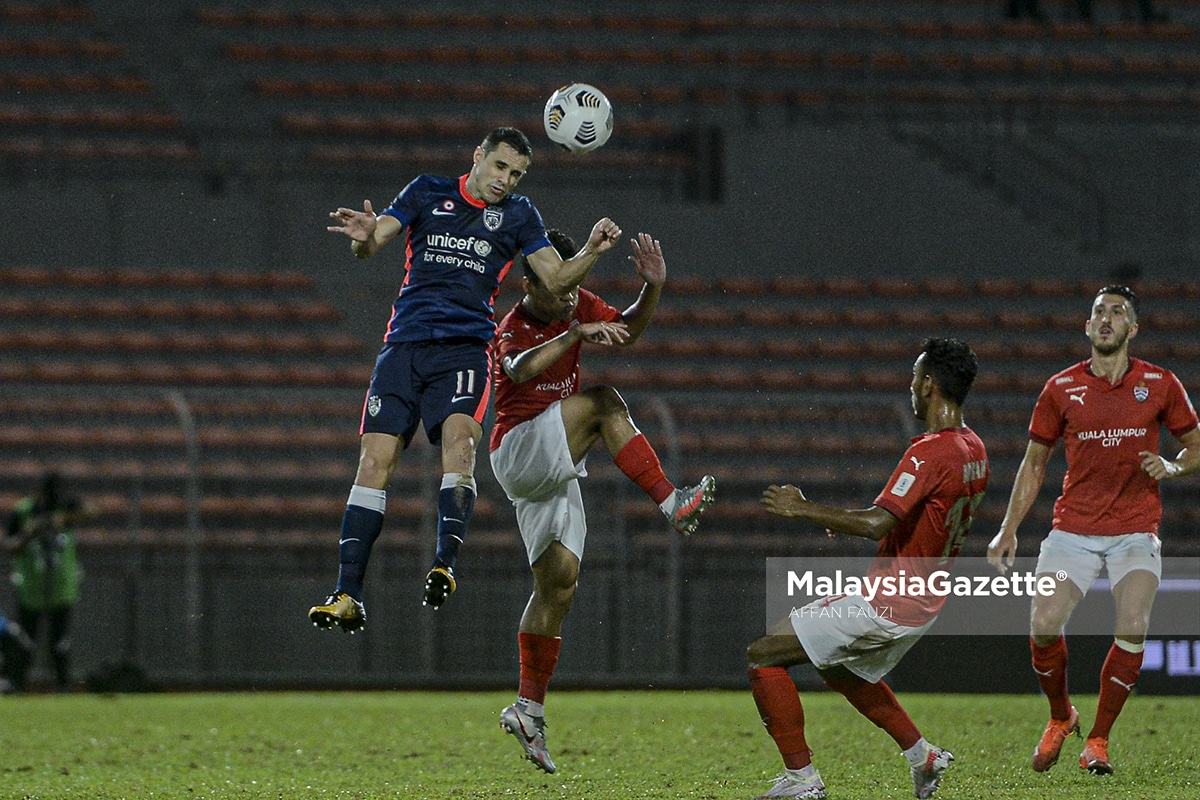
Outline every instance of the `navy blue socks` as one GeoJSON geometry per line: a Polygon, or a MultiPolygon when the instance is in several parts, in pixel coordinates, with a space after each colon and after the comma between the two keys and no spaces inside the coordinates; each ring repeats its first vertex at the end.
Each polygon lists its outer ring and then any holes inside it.
{"type": "Polygon", "coordinates": [[[336,591],[346,593],[358,601],[362,600],[364,574],[373,544],[381,532],[386,504],[386,492],[356,485],[352,488],[343,520],[341,537],[339,543],[340,568],[336,591]]]}
{"type": "Polygon", "coordinates": [[[452,571],[455,565],[459,549],[465,538],[467,527],[472,516],[476,497],[476,485],[473,477],[456,473],[448,473],[443,476],[438,502],[438,542],[435,563],[445,567],[452,571]]]}

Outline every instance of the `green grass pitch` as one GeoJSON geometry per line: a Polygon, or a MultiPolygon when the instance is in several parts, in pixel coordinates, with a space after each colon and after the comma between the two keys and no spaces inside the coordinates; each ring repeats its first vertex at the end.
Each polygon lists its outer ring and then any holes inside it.
{"type": "MultiPolygon", "coordinates": [[[[776,750],[760,723],[749,691],[552,692],[548,699],[549,743],[560,770],[549,777],[521,758],[519,745],[498,727],[498,711],[512,699],[511,693],[414,692],[146,694],[109,697],[71,694],[0,698],[0,798],[168,799],[173,798],[434,798],[438,800],[495,799],[751,798],[766,789],[781,766],[776,750]]],[[[901,699],[925,735],[957,756],[936,797],[996,800],[1035,798],[1149,798],[1179,800],[1200,798],[1200,751],[1196,736],[1200,697],[1133,697],[1116,725],[1110,752],[1118,771],[1112,777],[1094,777],[1077,768],[1081,740],[1068,740],[1061,762],[1047,774],[1032,773],[1028,760],[1048,714],[1044,699],[1035,696],[906,694],[901,699]]],[[[913,797],[906,763],[888,737],[854,712],[839,695],[804,693],[809,742],[832,799],[913,797]]],[[[1086,729],[1094,712],[1095,697],[1076,697],[1086,729]]]]}

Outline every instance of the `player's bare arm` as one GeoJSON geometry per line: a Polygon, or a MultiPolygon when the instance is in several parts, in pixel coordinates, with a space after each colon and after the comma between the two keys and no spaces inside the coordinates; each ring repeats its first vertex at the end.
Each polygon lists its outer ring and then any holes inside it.
{"type": "Polygon", "coordinates": [[[1200,470],[1200,427],[1185,434],[1180,438],[1180,443],[1185,446],[1171,461],[1151,451],[1143,451],[1138,454],[1142,457],[1141,467],[1144,471],[1157,481],[1185,476],[1200,470]]]}
{"type": "Polygon", "coordinates": [[[607,346],[623,344],[629,335],[626,325],[622,322],[601,321],[574,325],[558,336],[520,353],[505,356],[502,362],[503,369],[515,383],[522,383],[540,374],[556,362],[577,342],[582,342],[607,346]]]}
{"type": "Polygon", "coordinates": [[[666,278],[666,268],[660,242],[644,233],[639,233],[630,241],[634,252],[629,258],[639,275],[645,283],[635,302],[623,312],[622,317],[629,327],[629,339],[623,344],[627,346],[636,341],[648,326],[658,305],[666,278]]]}
{"type": "Polygon", "coordinates": [[[814,523],[830,531],[880,541],[894,528],[898,521],[891,513],[876,506],[860,510],[840,509],[809,501],[798,487],[790,484],[782,486],[772,485],[765,490],[761,501],[771,513],[787,517],[799,517],[814,523]]]}
{"type": "Polygon", "coordinates": [[[1036,499],[1043,482],[1046,465],[1052,452],[1052,448],[1030,440],[1027,450],[1017,473],[1004,518],[999,531],[989,544],[987,554],[988,562],[1004,574],[1014,562],[1017,548],[1017,529],[1036,499]]]}
{"type": "Polygon", "coordinates": [[[527,256],[527,262],[549,292],[556,294],[563,294],[579,286],[590,271],[601,254],[611,249],[619,240],[622,234],[621,228],[608,218],[603,218],[594,225],[587,242],[578,253],[564,261],[552,246],[544,247],[527,256]]]}
{"type": "Polygon", "coordinates": [[[370,200],[364,200],[364,211],[341,207],[329,215],[336,224],[326,227],[329,232],[341,233],[351,238],[351,249],[358,258],[370,257],[384,245],[396,237],[402,228],[398,220],[389,215],[375,216],[370,200]]]}

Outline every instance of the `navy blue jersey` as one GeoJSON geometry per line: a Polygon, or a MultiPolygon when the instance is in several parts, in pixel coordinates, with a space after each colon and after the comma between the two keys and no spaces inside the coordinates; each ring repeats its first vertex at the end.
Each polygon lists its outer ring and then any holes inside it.
{"type": "Polygon", "coordinates": [[[498,204],[490,205],[470,195],[466,189],[466,174],[456,179],[423,174],[412,181],[382,213],[391,215],[407,228],[404,281],[395,303],[384,341],[394,343],[438,340],[467,337],[489,342],[495,335],[494,301],[518,251],[527,255],[549,245],[541,215],[527,197],[511,194],[498,204]]]}

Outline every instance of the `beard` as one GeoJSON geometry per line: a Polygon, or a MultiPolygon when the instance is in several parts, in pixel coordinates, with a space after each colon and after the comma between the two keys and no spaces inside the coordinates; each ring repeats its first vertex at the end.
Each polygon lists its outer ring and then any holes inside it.
{"type": "Polygon", "coordinates": [[[1096,337],[1091,339],[1093,349],[1099,354],[1103,356],[1109,356],[1121,350],[1124,346],[1128,337],[1128,333],[1126,333],[1108,342],[1099,341],[1096,337]]]}

